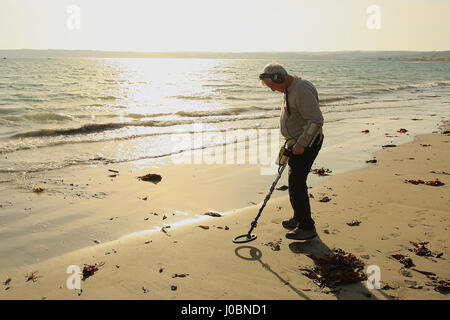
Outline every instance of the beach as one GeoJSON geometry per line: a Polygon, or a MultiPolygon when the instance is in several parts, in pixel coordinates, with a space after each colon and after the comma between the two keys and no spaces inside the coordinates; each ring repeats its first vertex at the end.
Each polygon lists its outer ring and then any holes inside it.
{"type": "MultiPolygon", "coordinates": [[[[318,237],[307,241],[286,240],[281,221],[293,215],[287,191],[275,190],[253,232],[258,238],[250,243],[234,244],[232,238],[247,233],[275,176],[261,174],[259,165],[191,164],[176,164],[165,162],[115,163],[80,169],[49,172],[23,184],[23,190],[3,190],[1,232],[4,239],[16,239],[2,245],[2,265],[0,269],[0,299],[179,299],[196,300],[257,299],[266,300],[405,299],[448,300],[448,295],[435,289],[438,280],[449,280],[448,244],[449,214],[449,135],[441,133],[449,130],[447,121],[435,134],[415,135],[413,141],[379,149],[365,160],[377,159],[376,163],[366,163],[359,158],[360,167],[322,177],[310,172],[310,200],[318,237]],[[364,265],[363,271],[367,274],[370,266],[379,267],[380,289],[371,289],[365,280],[335,287],[319,286],[300,269],[311,269],[314,265],[311,255],[327,257],[335,248],[354,254],[364,265]],[[80,282],[82,287],[69,289],[68,279],[77,267],[82,271],[84,266],[96,266],[98,270],[80,282]],[[137,178],[149,173],[160,174],[163,180],[155,184],[137,178]],[[433,254],[421,257],[413,251],[422,242],[433,254]],[[411,183],[406,180],[441,181],[444,185],[439,186],[411,183]],[[411,259],[414,265],[407,267],[393,256],[400,255],[411,259]],[[208,212],[219,214],[219,218],[204,214],[208,212]],[[39,185],[43,192],[32,192],[39,185]],[[329,202],[320,202],[326,196],[329,202]]],[[[313,168],[323,167],[325,154],[322,158],[320,154],[313,168]]],[[[276,187],[287,184],[286,171],[276,187]]],[[[386,145],[392,140],[385,138],[386,145]]]]}

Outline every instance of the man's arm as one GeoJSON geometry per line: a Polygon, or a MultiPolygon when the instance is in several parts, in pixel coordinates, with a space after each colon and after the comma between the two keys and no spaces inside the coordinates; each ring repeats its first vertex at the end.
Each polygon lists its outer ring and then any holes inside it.
{"type": "Polygon", "coordinates": [[[302,135],[297,139],[297,143],[304,147],[306,147],[310,144],[312,140],[323,125],[323,117],[319,107],[318,97],[315,95],[318,93],[311,91],[314,89],[306,87],[302,87],[300,94],[298,97],[297,106],[299,107],[299,111],[301,115],[307,122],[305,126],[302,135]]]}

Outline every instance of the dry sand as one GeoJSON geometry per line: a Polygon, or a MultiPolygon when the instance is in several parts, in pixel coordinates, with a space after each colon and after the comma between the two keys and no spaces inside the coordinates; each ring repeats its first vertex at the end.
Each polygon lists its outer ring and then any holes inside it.
{"type": "MultiPolygon", "coordinates": [[[[76,178],[75,191],[95,195],[94,184],[102,183],[105,199],[61,196],[51,193],[50,187],[40,195],[31,194],[29,199],[47,199],[33,203],[32,213],[22,213],[36,216],[25,221],[31,231],[29,237],[43,246],[41,261],[24,264],[19,247],[11,247],[8,255],[1,258],[12,262],[0,269],[0,299],[285,299],[449,299],[448,295],[434,291],[427,276],[404,266],[390,255],[402,254],[412,259],[418,269],[435,273],[439,279],[449,279],[449,218],[450,152],[448,135],[433,134],[416,137],[413,143],[378,151],[374,156],[378,161],[364,169],[325,178],[322,184],[310,190],[312,211],[319,237],[308,242],[287,240],[280,222],[293,214],[286,191],[276,191],[264,211],[254,232],[258,237],[255,241],[240,245],[232,243],[233,237],[247,233],[274,176],[261,177],[253,166],[168,166],[156,169],[142,167],[138,172],[127,166],[116,167],[121,174],[114,178],[107,176],[105,167],[95,168],[76,178]],[[369,265],[380,266],[382,287],[387,284],[394,289],[384,290],[368,289],[365,281],[342,286],[336,291],[320,287],[300,272],[299,267],[310,267],[315,264],[306,254],[327,255],[335,248],[340,248],[355,255],[365,263],[365,272],[369,265]],[[51,214],[63,208],[65,221],[72,219],[72,234],[65,230],[59,230],[66,237],[62,240],[56,230],[46,233],[45,226],[39,226],[39,214],[51,214]],[[104,263],[95,274],[81,282],[81,290],[70,290],[65,286],[68,278],[67,268],[71,265],[80,266],[104,263]],[[428,242],[427,248],[444,254],[439,258],[419,256],[408,250],[414,248],[410,242],[428,242]],[[45,242],[63,240],[77,249],[67,253],[46,252],[45,242]],[[137,176],[153,171],[162,175],[163,180],[157,185],[137,180],[137,176]],[[433,180],[437,178],[446,184],[442,187],[405,183],[405,179],[433,180]],[[104,234],[89,234],[89,225],[101,221],[104,225],[104,234]],[[203,216],[207,208],[228,213],[221,217],[203,216]],[[37,270],[35,281],[26,281],[26,275],[37,270]],[[273,250],[270,243],[280,242],[280,250],[273,250]],[[189,223],[179,224],[180,218],[193,218],[189,223]],[[362,221],[359,226],[347,226],[353,220],[362,221]],[[332,198],[328,203],[318,202],[324,196],[332,198]],[[187,274],[174,279],[174,274],[187,274]],[[204,230],[199,225],[210,226],[204,230]],[[132,230],[147,230],[139,233],[132,230]]],[[[10,206],[4,205],[3,210],[13,207],[27,207],[29,203],[20,203],[10,194],[10,206]]],[[[3,232],[15,232],[4,227],[3,232]]],[[[278,186],[286,181],[284,176],[278,186]]]]}

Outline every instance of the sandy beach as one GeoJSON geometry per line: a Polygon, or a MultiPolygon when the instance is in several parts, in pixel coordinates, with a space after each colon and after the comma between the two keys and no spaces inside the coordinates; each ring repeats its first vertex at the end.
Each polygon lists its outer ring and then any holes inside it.
{"type": "MultiPolygon", "coordinates": [[[[280,221],[292,215],[287,191],[275,190],[255,229],[257,240],[244,244],[233,244],[232,239],[238,235],[246,234],[275,176],[260,175],[258,165],[164,165],[152,163],[145,165],[116,164],[87,169],[64,177],[48,174],[44,180],[25,185],[22,193],[10,192],[1,205],[3,216],[1,230],[3,239],[20,232],[8,227],[8,221],[24,216],[19,237],[4,250],[0,272],[0,299],[189,299],[223,300],[228,299],[299,300],[372,299],[449,299],[448,295],[434,289],[439,280],[449,280],[448,240],[449,228],[449,134],[436,133],[416,136],[413,142],[377,151],[372,157],[378,161],[356,171],[323,177],[311,173],[320,183],[310,189],[312,211],[319,237],[308,241],[287,240],[280,221]],[[364,273],[371,266],[379,266],[381,289],[369,289],[366,280],[333,288],[319,286],[299,269],[315,267],[310,254],[322,257],[332,254],[335,248],[353,254],[364,263],[364,273]],[[68,266],[78,266],[81,270],[88,265],[96,265],[98,270],[81,282],[81,289],[67,289],[68,266]],[[162,181],[156,184],[137,179],[148,172],[162,175],[162,181]],[[51,221],[57,226],[47,231],[47,225],[39,222],[42,215],[59,216],[51,221]],[[423,242],[431,252],[430,256],[417,256],[415,246],[423,242]],[[442,186],[408,183],[404,180],[442,181],[442,186]],[[392,256],[401,254],[415,264],[408,267],[392,256]],[[32,256],[22,245],[31,241],[35,247],[32,256]],[[57,192],[62,185],[72,187],[72,193],[57,192]],[[30,190],[38,185],[45,190],[39,194],[30,190]],[[204,215],[208,211],[219,213],[220,217],[204,215]],[[327,195],[329,202],[319,202],[327,195]],[[97,226],[94,234],[90,225],[97,226]]],[[[285,172],[277,187],[287,183],[285,172]]],[[[441,132],[449,129],[447,123],[441,132]]]]}

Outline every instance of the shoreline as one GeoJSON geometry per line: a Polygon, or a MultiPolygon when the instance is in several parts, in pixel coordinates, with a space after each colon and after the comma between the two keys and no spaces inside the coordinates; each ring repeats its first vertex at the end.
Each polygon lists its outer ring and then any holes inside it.
{"type": "MultiPolygon", "coordinates": [[[[434,164],[446,172],[450,171],[445,161],[445,152],[434,146],[447,139],[442,134],[416,135],[413,142],[375,152],[378,163],[364,168],[333,176],[310,190],[315,197],[312,201],[313,216],[319,236],[317,240],[304,243],[286,241],[281,225],[282,219],[289,216],[290,207],[287,195],[273,196],[264,211],[255,232],[259,238],[245,246],[235,246],[231,241],[235,236],[246,233],[260,203],[234,210],[219,218],[208,217],[194,224],[206,224],[211,228],[203,230],[192,223],[166,229],[167,233],[157,232],[163,219],[153,232],[125,236],[73,251],[37,263],[0,269],[0,281],[12,278],[9,291],[0,286],[0,299],[39,299],[43,296],[49,299],[301,299],[367,299],[362,293],[371,293],[371,299],[449,299],[445,295],[430,291],[418,273],[408,277],[399,275],[400,263],[388,258],[387,254],[403,249],[418,265],[418,269],[433,271],[445,279],[449,265],[446,258],[449,252],[445,232],[450,226],[442,225],[448,218],[447,202],[433,195],[443,193],[448,187],[446,176],[438,175],[447,184],[438,188],[405,184],[402,180],[425,178],[424,167],[430,169],[428,163],[434,164]],[[399,287],[391,291],[370,291],[361,283],[346,286],[339,294],[320,290],[297,270],[299,265],[311,263],[304,253],[313,252],[319,254],[329,252],[334,245],[359,255],[369,256],[368,262],[383,266],[383,282],[399,287]],[[83,292],[65,289],[66,266],[97,263],[101,261],[107,262],[95,275],[83,282],[83,292]],[[415,256],[405,250],[409,245],[407,238],[412,241],[426,240],[417,238],[419,234],[432,239],[430,247],[444,252],[443,261],[431,262],[424,258],[415,256]],[[43,277],[34,283],[26,282],[22,277],[36,268],[43,277]],[[395,215],[388,218],[395,226],[383,226],[388,211],[398,211],[410,220],[404,221],[395,215]],[[415,227],[431,213],[431,222],[423,234],[415,227]],[[354,218],[363,221],[360,227],[349,227],[341,224],[354,218]],[[423,290],[407,288],[404,281],[415,281],[423,286],[423,290]],[[266,244],[281,240],[279,253],[266,244]],[[353,192],[367,188],[367,197],[359,198],[353,192]],[[323,195],[331,196],[332,201],[320,204],[317,199],[323,195]],[[186,278],[172,279],[172,273],[190,273],[186,278]],[[261,254],[260,258],[249,257],[248,247],[261,254]],[[362,177],[371,177],[376,184],[366,183],[362,177]],[[178,284],[179,290],[171,291],[169,283],[178,284]],[[369,237],[368,241],[358,243],[359,237],[369,237]],[[208,261],[215,261],[213,271],[208,261]],[[141,290],[140,283],[150,291],[141,290]],[[411,156],[412,152],[417,153],[413,161],[411,156]],[[329,230],[329,234],[324,234],[323,229],[329,230]],[[384,171],[377,170],[381,165],[384,171]]],[[[195,197],[183,204],[195,209],[195,197]]],[[[197,194],[196,190],[186,190],[193,196],[197,194]]],[[[212,197],[211,202],[227,200],[212,197]]],[[[167,224],[176,223],[167,216],[167,224]]],[[[267,193],[265,185],[261,199],[267,193]]],[[[133,208],[136,213],[142,208],[133,208]]],[[[126,186],[129,180],[121,182],[126,186]]],[[[185,165],[179,170],[187,170],[185,165]]],[[[162,187],[155,184],[154,189],[162,187]]],[[[232,174],[230,167],[227,173],[232,174]]]]}

